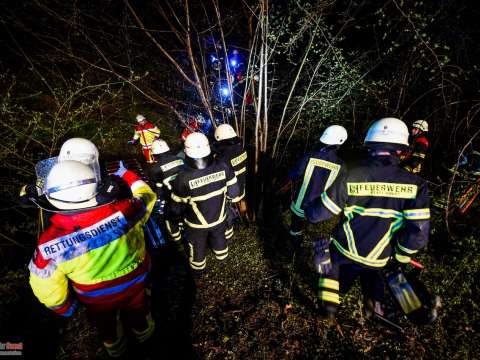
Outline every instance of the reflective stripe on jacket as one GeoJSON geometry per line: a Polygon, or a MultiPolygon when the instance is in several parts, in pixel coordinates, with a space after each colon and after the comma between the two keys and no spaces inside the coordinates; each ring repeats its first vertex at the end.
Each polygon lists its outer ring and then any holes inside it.
{"type": "Polygon", "coordinates": [[[346,257],[353,261],[368,267],[384,267],[392,254],[392,246],[394,251],[402,255],[411,256],[426,245],[428,238],[430,213],[426,182],[421,178],[404,170],[398,166],[398,158],[390,156],[381,157],[370,157],[367,164],[354,169],[340,179],[318,199],[313,202],[306,210],[306,214],[309,221],[314,222],[325,220],[343,212],[343,216],[333,234],[335,248],[346,257]]]}
{"type": "Polygon", "coordinates": [[[223,140],[216,143],[215,146],[215,150],[219,159],[223,160],[225,163],[230,164],[233,168],[236,176],[238,180],[238,184],[240,191],[240,197],[238,200],[242,199],[245,195],[246,180],[248,163],[247,160],[247,152],[243,148],[240,138],[236,137],[237,138],[223,140]]]}
{"type": "Polygon", "coordinates": [[[132,199],[118,200],[110,204],[93,209],[70,214],[57,213],[50,219],[51,225],[41,235],[34,255],[29,265],[31,287],[38,300],[59,314],[67,316],[73,312],[74,306],[73,298],[69,292],[69,279],[79,299],[86,302],[102,302],[113,298],[119,301],[135,287],[143,285],[148,268],[148,261],[146,257],[143,227],[149,217],[156,199],[156,195],[147,184],[131,171],[126,171],[122,178],[129,185],[133,195],[132,199]]]}
{"type": "Polygon", "coordinates": [[[135,131],[133,139],[138,140],[139,139],[141,144],[145,146],[148,146],[152,144],[152,142],[160,136],[160,131],[155,125],[150,122],[147,122],[143,125],[135,125],[135,131]]]}
{"type": "Polygon", "coordinates": [[[183,214],[185,223],[191,228],[206,229],[219,225],[226,219],[226,201],[238,202],[240,194],[236,176],[231,166],[219,160],[215,160],[210,165],[203,169],[195,169],[185,164],[185,170],[179,173],[173,184],[171,210],[175,217],[183,214]]]}
{"type": "Polygon", "coordinates": [[[340,173],[345,171],[345,167],[343,161],[337,155],[336,147],[325,147],[320,150],[308,153],[303,157],[289,173],[289,178],[293,183],[301,181],[301,185],[295,188],[293,200],[290,208],[293,213],[301,218],[305,218],[304,211],[305,207],[312,201],[319,196],[332,185],[340,173]]]}
{"type": "Polygon", "coordinates": [[[422,135],[415,137],[412,144],[411,149],[405,157],[401,165],[408,171],[414,173],[418,173],[422,170],[422,166],[424,162],[428,150],[429,144],[427,139],[422,133],[422,135]]]}

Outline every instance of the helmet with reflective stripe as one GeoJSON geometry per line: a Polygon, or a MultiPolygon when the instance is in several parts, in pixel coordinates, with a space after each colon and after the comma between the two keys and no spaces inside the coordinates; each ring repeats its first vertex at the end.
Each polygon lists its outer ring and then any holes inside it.
{"type": "Polygon", "coordinates": [[[344,143],[348,137],[347,132],[345,128],[339,125],[331,125],[325,129],[321,137],[320,138],[320,142],[327,145],[340,145],[344,143]]]}
{"type": "Polygon", "coordinates": [[[365,145],[373,148],[379,148],[398,150],[406,149],[409,145],[408,141],[409,135],[408,127],[403,121],[396,118],[388,117],[390,118],[383,118],[374,122],[369,128],[366,136],[364,142],[365,145]]]}
{"type": "Polygon", "coordinates": [[[98,182],[100,179],[100,174],[99,157],[99,153],[97,148],[91,141],[84,138],[71,138],[65,142],[62,146],[58,157],[58,161],[60,162],[68,160],[72,160],[79,161],[91,167],[95,173],[98,182]]]}
{"type": "Polygon", "coordinates": [[[424,132],[428,132],[428,125],[427,121],[423,120],[416,120],[412,125],[413,128],[417,128],[422,131],[424,132]]]}
{"type": "Polygon", "coordinates": [[[97,180],[94,172],[92,168],[81,162],[72,160],[67,160],[58,163],[52,167],[46,179],[45,192],[48,201],[56,208],[64,210],[70,210],[87,208],[97,205],[96,194],[97,196],[97,180]]]}
{"type": "Polygon", "coordinates": [[[153,141],[152,146],[152,153],[156,155],[164,153],[170,150],[169,146],[168,145],[165,141],[160,139],[157,139],[153,141]]]}
{"type": "Polygon", "coordinates": [[[236,137],[237,135],[235,131],[231,125],[227,124],[222,124],[217,127],[217,128],[214,135],[216,140],[219,141],[236,137]]]}
{"type": "Polygon", "coordinates": [[[139,113],[136,117],[137,122],[141,122],[147,119],[142,115],[140,114],[139,113]]]}
{"type": "Polygon", "coordinates": [[[199,159],[208,156],[211,152],[211,151],[208,139],[205,135],[201,133],[196,132],[188,135],[184,142],[185,150],[185,154],[189,157],[195,159],[199,159]]]}

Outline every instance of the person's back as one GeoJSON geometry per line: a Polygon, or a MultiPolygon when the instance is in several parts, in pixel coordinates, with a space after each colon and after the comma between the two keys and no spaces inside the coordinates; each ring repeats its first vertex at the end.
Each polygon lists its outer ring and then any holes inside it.
{"type": "Polygon", "coordinates": [[[342,209],[345,216],[344,220],[335,230],[333,236],[336,247],[341,253],[351,259],[367,266],[375,267],[384,266],[387,262],[391,254],[391,240],[394,234],[402,228],[410,225],[403,220],[413,220],[417,218],[425,218],[429,216],[429,206],[426,183],[423,179],[399,167],[397,158],[392,156],[369,156],[364,165],[349,171],[345,178],[331,195],[334,199],[329,199],[326,194],[322,197],[329,200],[323,201],[332,212],[339,213],[339,208],[336,204],[343,204],[342,209]]]}
{"type": "Polygon", "coordinates": [[[174,187],[172,200],[190,205],[186,207],[185,214],[185,220],[186,224],[194,228],[205,229],[215,226],[225,220],[226,212],[226,203],[228,187],[236,183],[236,178],[230,167],[222,161],[210,159],[210,163],[204,168],[200,169],[190,166],[187,160],[183,170],[178,175],[174,183],[174,187]]]}
{"type": "Polygon", "coordinates": [[[232,167],[219,160],[214,160],[211,151],[209,142],[205,135],[198,133],[191,133],[185,141],[185,165],[174,181],[172,191],[172,200],[171,212],[172,216],[177,223],[183,220],[185,224],[186,237],[190,246],[190,266],[197,276],[206,268],[206,250],[208,241],[218,260],[224,260],[228,255],[228,247],[225,235],[226,227],[227,201],[236,201],[240,195],[236,177],[232,167]]]}
{"type": "Polygon", "coordinates": [[[41,302],[60,315],[69,316],[75,311],[76,298],[85,304],[90,321],[97,327],[108,353],[113,356],[118,356],[125,351],[126,341],[124,333],[118,333],[117,313],[121,308],[125,315],[125,321],[139,342],[145,342],[153,333],[154,327],[145,292],[146,280],[150,265],[145,249],[143,226],[149,217],[156,199],[155,193],[134,173],[121,166],[115,174],[123,179],[130,187],[133,197],[125,200],[118,200],[108,196],[108,190],[113,185],[106,182],[106,193],[100,186],[91,168],[81,162],[68,160],[56,164],[48,175],[45,188],[45,194],[55,213],[50,220],[51,225],[41,234],[35,253],[29,265],[30,275],[30,284],[34,293],[41,302]]]}

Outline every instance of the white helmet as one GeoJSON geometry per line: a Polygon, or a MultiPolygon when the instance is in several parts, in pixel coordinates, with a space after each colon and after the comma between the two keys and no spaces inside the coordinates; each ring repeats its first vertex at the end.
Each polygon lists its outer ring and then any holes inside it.
{"type": "Polygon", "coordinates": [[[84,138],[71,138],[65,142],[62,146],[58,157],[58,161],[60,162],[68,160],[72,160],[79,161],[91,167],[95,174],[96,178],[99,183],[100,179],[100,168],[98,159],[99,157],[99,153],[97,148],[91,141],[84,138]]]}
{"type": "Polygon", "coordinates": [[[45,193],[48,200],[54,207],[64,210],[71,210],[91,207],[97,205],[96,194],[97,196],[97,181],[93,170],[88,166],[79,161],[69,160],[58,163],[52,167],[46,179],[45,189],[45,193]]]}
{"type": "Polygon", "coordinates": [[[237,135],[233,127],[228,124],[222,124],[217,127],[217,128],[214,135],[216,140],[219,141],[236,137],[237,135]]]}
{"type": "Polygon", "coordinates": [[[184,144],[185,150],[185,154],[189,157],[195,159],[199,159],[208,156],[211,152],[209,142],[206,136],[201,133],[196,132],[189,134],[185,140],[184,144]]]}
{"type": "Polygon", "coordinates": [[[339,125],[331,125],[325,129],[321,137],[320,138],[320,142],[327,145],[340,145],[344,143],[348,137],[347,132],[345,128],[339,125]]]}
{"type": "Polygon", "coordinates": [[[428,132],[428,125],[427,121],[423,120],[416,120],[412,125],[413,128],[417,128],[422,131],[424,132],[428,132]]]}
{"type": "Polygon", "coordinates": [[[161,154],[166,152],[170,150],[170,149],[167,143],[163,140],[159,139],[155,139],[152,144],[152,153],[155,155],[161,154]]]}
{"type": "Polygon", "coordinates": [[[137,123],[138,122],[140,122],[146,120],[146,119],[143,115],[139,114],[136,116],[137,123]]]}
{"type": "MultiPolygon", "coordinates": [[[[385,144],[393,144],[395,149],[401,149],[409,146],[409,142],[408,144],[409,133],[407,125],[403,121],[396,118],[388,117],[390,118],[383,118],[374,122],[369,128],[366,136],[364,142],[365,145],[372,146],[378,145],[378,147],[385,146],[385,144]]],[[[392,148],[392,146],[388,146],[384,148],[392,148]]]]}

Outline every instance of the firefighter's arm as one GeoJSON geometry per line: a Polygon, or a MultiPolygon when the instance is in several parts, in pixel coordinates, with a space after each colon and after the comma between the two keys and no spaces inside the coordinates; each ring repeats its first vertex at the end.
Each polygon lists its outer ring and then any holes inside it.
{"type": "Polygon", "coordinates": [[[154,134],[155,138],[159,138],[160,136],[160,131],[157,126],[154,126],[153,128],[149,130],[150,132],[154,134]]]}
{"type": "Polygon", "coordinates": [[[288,178],[293,182],[299,181],[304,175],[305,171],[309,158],[309,156],[304,156],[301,160],[297,162],[295,166],[288,172],[288,178]]]}
{"type": "Polygon", "coordinates": [[[169,208],[172,219],[176,222],[180,221],[186,205],[189,202],[190,198],[188,195],[186,187],[187,186],[185,180],[183,176],[179,175],[173,182],[172,187],[171,198],[172,200],[169,208]]]}
{"type": "MultiPolygon", "coordinates": [[[[57,268],[53,260],[44,260],[41,255],[36,255],[31,261],[29,265],[30,275],[30,279],[29,281],[34,294],[38,299],[42,303],[57,314],[67,317],[72,315],[75,310],[78,302],[69,294],[68,279],[62,271],[57,268]]],[[[37,248],[37,254],[39,251],[37,248]]]]}
{"type": "Polygon", "coordinates": [[[240,191],[237,178],[234,171],[232,167],[226,164],[225,165],[226,177],[227,195],[227,199],[234,203],[238,202],[242,199],[243,195],[240,191]]]}
{"type": "Polygon", "coordinates": [[[330,188],[322,193],[321,196],[312,201],[305,209],[305,215],[309,222],[316,223],[327,220],[341,213],[347,198],[347,194],[345,190],[346,178],[345,173],[342,178],[338,179],[330,188]]]}
{"type": "Polygon", "coordinates": [[[414,147],[410,155],[406,161],[405,162],[405,167],[409,167],[410,169],[414,169],[421,164],[422,164],[425,158],[428,149],[428,145],[425,143],[421,142],[417,142],[414,147]]]}
{"type": "Polygon", "coordinates": [[[144,207],[144,213],[142,217],[139,222],[142,224],[145,224],[150,216],[157,198],[156,194],[145,181],[144,181],[134,172],[125,168],[121,160],[119,164],[119,169],[113,175],[119,176],[127,183],[131,190],[134,200],[132,200],[137,202],[138,206],[144,207]]]}
{"type": "Polygon", "coordinates": [[[418,186],[417,197],[407,202],[407,209],[403,210],[404,223],[405,225],[401,234],[397,238],[397,242],[395,248],[395,257],[398,261],[406,263],[410,261],[410,258],[426,245],[429,237],[430,221],[430,216],[429,201],[426,182],[424,182],[418,186]]]}

